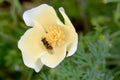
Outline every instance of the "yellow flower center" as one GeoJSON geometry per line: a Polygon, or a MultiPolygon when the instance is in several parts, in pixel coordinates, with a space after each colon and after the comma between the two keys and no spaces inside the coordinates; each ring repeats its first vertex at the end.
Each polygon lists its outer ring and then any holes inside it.
{"type": "Polygon", "coordinates": [[[53,46],[52,47],[56,45],[61,46],[64,42],[64,35],[62,29],[61,31],[61,27],[55,26],[49,28],[47,33],[45,35],[46,40],[48,41],[49,45],[53,46]]]}

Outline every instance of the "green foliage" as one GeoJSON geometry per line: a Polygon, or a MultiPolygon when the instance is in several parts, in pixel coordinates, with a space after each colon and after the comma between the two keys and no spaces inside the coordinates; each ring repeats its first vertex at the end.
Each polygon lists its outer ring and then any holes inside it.
{"type": "Polygon", "coordinates": [[[120,0],[102,0],[106,3],[113,2],[120,2],[120,0]]]}
{"type": "Polygon", "coordinates": [[[1,3],[5,0],[0,0],[0,4],[1,3]]]}
{"type": "Polygon", "coordinates": [[[120,3],[118,3],[117,6],[117,8],[114,14],[114,18],[116,23],[120,26],[120,3]]]}
{"type": "Polygon", "coordinates": [[[91,33],[87,33],[89,34],[85,36],[81,35],[79,35],[79,41],[78,48],[76,54],[75,54],[71,57],[67,58],[57,67],[53,69],[47,69],[49,68],[43,70],[39,73],[40,77],[38,77],[38,79],[43,80],[113,80],[114,77],[111,75],[113,75],[109,69],[107,67],[107,58],[111,57],[111,53],[110,55],[109,50],[111,48],[111,44],[109,40],[110,40],[108,35],[102,32],[100,34],[98,31],[95,31],[91,33]],[[96,35],[96,33],[99,33],[97,36],[96,35]],[[97,37],[92,37],[90,36],[95,36],[97,37]]]}
{"type": "MultiPolygon", "coordinates": [[[[120,16],[120,0],[68,0],[55,0],[48,0],[44,1],[40,0],[0,0],[0,80],[120,80],[120,51],[119,53],[120,46],[120,16]],[[42,69],[39,73],[34,72],[34,70],[30,69],[24,65],[22,58],[21,52],[19,51],[17,47],[17,43],[19,39],[24,32],[28,29],[23,21],[22,17],[23,11],[32,8],[32,7],[37,4],[39,5],[45,2],[53,6],[56,10],[60,7],[64,7],[66,12],[70,18],[76,29],[78,33],[79,39],[78,48],[76,52],[73,56],[65,58],[63,62],[55,68],[51,69],[45,66],[42,69]],[[104,4],[107,3],[109,4],[104,4]]],[[[61,19],[63,19],[62,18],[59,12],[57,11],[59,15],[61,19]]]]}

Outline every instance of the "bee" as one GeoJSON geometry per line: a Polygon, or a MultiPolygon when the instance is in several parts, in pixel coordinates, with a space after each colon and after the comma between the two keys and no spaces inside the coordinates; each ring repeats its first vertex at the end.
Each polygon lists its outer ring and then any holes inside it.
{"type": "Polygon", "coordinates": [[[48,42],[46,39],[47,38],[44,38],[40,41],[42,41],[44,45],[47,49],[52,50],[53,48],[48,42]]]}

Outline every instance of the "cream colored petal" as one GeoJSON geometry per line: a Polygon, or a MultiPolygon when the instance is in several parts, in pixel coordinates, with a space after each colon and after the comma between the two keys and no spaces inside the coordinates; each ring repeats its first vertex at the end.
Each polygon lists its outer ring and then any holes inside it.
{"type": "Polygon", "coordinates": [[[45,27],[46,30],[48,26],[49,27],[57,24],[57,19],[59,21],[56,14],[55,10],[53,9],[54,8],[46,4],[43,4],[35,8],[28,10],[25,12],[24,12],[23,16],[24,22],[25,20],[26,25],[30,26],[34,26],[36,22],[37,23],[40,24],[44,27],[45,27]]]}
{"type": "Polygon", "coordinates": [[[62,26],[64,25],[58,17],[57,20],[57,25],[62,26]]]}
{"type": "Polygon", "coordinates": [[[66,33],[64,34],[68,36],[65,36],[66,42],[68,43],[67,46],[68,44],[67,49],[68,52],[67,57],[73,55],[77,49],[78,40],[78,36],[75,30],[73,25],[72,24],[70,20],[66,14],[63,8],[61,8],[63,7],[59,8],[59,10],[63,17],[65,21],[65,27],[63,27],[64,29],[62,30],[66,30],[64,32],[66,33]]]}
{"type": "Polygon", "coordinates": [[[46,50],[41,41],[41,38],[44,33],[44,30],[40,27],[34,27],[36,28],[32,28],[26,31],[25,33],[20,39],[18,43],[18,46],[22,53],[24,64],[29,67],[35,69],[36,72],[38,72],[41,68],[43,65],[43,64],[40,59],[40,57],[45,50],[46,50]]]}
{"type": "Polygon", "coordinates": [[[51,68],[53,68],[60,64],[61,61],[65,58],[66,54],[66,47],[64,46],[60,47],[54,47],[53,51],[49,51],[49,52],[41,56],[41,60],[43,64],[51,68]]]}
{"type": "Polygon", "coordinates": [[[66,26],[60,28],[64,29],[63,30],[65,35],[65,43],[67,46],[67,53],[68,51],[67,57],[73,55],[77,49],[78,40],[78,36],[75,30],[70,27],[66,26]]]}
{"type": "Polygon", "coordinates": [[[38,59],[37,60],[35,64],[35,68],[34,68],[36,72],[39,72],[43,66],[45,64],[42,63],[40,58],[38,59]]]}
{"type": "Polygon", "coordinates": [[[69,48],[68,47],[68,52],[67,57],[71,56],[76,52],[78,43],[78,35],[76,34],[75,41],[74,39],[73,43],[72,43],[68,46],[69,48]]]}
{"type": "Polygon", "coordinates": [[[65,22],[65,26],[66,25],[69,27],[73,28],[74,30],[74,28],[70,20],[66,14],[63,7],[60,7],[59,10],[63,17],[65,22]]]}

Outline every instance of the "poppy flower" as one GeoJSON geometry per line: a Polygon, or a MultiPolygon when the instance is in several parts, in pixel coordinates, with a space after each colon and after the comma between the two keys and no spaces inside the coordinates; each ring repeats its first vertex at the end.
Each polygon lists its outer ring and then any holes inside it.
{"type": "Polygon", "coordinates": [[[31,27],[28,29],[20,39],[18,42],[18,48],[21,50],[24,63],[27,66],[34,69],[37,72],[39,72],[43,65],[45,65],[51,68],[53,68],[57,66],[65,57],[68,57],[74,54],[77,48],[78,40],[78,36],[74,28],[74,27],[69,19],[66,14],[63,8],[59,8],[59,10],[64,19],[64,23],[59,19],[53,7],[50,6],[46,4],[43,4],[35,8],[28,10],[24,12],[23,17],[24,20],[26,25],[31,27]]]}

